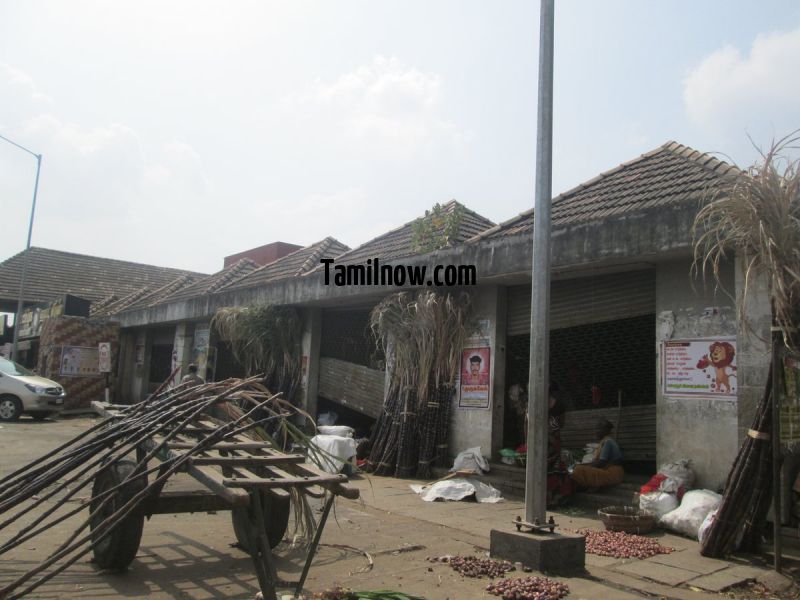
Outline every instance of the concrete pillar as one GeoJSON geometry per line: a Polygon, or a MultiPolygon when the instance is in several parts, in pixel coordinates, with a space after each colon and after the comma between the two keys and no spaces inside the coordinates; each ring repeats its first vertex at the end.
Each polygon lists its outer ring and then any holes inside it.
{"type": "Polygon", "coordinates": [[[302,408],[316,420],[319,376],[321,331],[322,323],[322,314],[320,308],[309,308],[304,311],[304,327],[301,342],[302,382],[299,401],[302,408]]]}
{"type": "MultiPolygon", "coordinates": [[[[453,407],[449,448],[453,456],[470,447],[481,446],[483,456],[492,457],[494,448],[502,444],[502,416],[505,381],[505,325],[502,326],[502,351],[498,351],[498,312],[500,292],[498,286],[476,288],[473,297],[473,319],[486,325],[482,339],[468,339],[465,343],[465,348],[488,345],[490,349],[490,361],[489,408],[467,408],[459,406],[460,384],[453,401],[453,407]],[[499,427],[494,422],[499,422],[499,427]]],[[[505,319],[505,308],[503,311],[503,324],[505,319]]]]}
{"type": "Polygon", "coordinates": [[[147,388],[149,380],[150,350],[150,333],[145,328],[136,332],[134,348],[134,363],[131,390],[131,399],[133,403],[139,402],[145,398],[147,394],[147,388]]]}
{"type": "Polygon", "coordinates": [[[120,331],[120,352],[118,362],[118,375],[115,381],[114,388],[115,401],[124,404],[129,404],[133,403],[135,397],[132,390],[135,367],[135,356],[136,334],[129,331],[120,331]]]}
{"type": "Polygon", "coordinates": [[[492,378],[493,386],[491,450],[492,456],[497,457],[503,445],[505,402],[505,396],[507,387],[506,378],[506,343],[507,321],[507,286],[498,286],[494,313],[493,348],[493,361],[492,378]]]}
{"type": "Polygon", "coordinates": [[[191,361],[192,356],[193,324],[185,322],[177,324],[176,328],[173,346],[173,355],[172,370],[179,366],[182,368],[174,377],[173,384],[177,384],[187,372],[186,368],[191,361]]]}
{"type": "Polygon", "coordinates": [[[659,263],[656,269],[656,352],[658,363],[656,387],[657,423],[657,464],[661,464],[681,459],[690,459],[697,478],[697,486],[717,491],[723,486],[738,449],[737,428],[742,382],[737,382],[739,397],[735,399],[673,394],[663,395],[661,383],[662,376],[661,361],[662,342],[669,340],[708,340],[737,336],[739,331],[735,302],[729,295],[734,288],[733,264],[721,265],[722,289],[709,274],[705,281],[691,276],[692,260],[688,258],[659,263]]]}

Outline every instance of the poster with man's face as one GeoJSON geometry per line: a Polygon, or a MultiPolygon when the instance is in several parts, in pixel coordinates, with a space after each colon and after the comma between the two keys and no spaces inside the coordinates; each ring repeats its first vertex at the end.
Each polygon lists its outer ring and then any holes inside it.
{"type": "Polygon", "coordinates": [[[485,346],[480,348],[470,348],[462,350],[461,364],[459,408],[489,408],[490,360],[490,348],[485,346]]]}

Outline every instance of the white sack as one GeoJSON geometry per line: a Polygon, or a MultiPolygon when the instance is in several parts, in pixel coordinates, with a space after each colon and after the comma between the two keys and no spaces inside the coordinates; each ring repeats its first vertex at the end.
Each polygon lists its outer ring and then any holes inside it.
{"type": "Polygon", "coordinates": [[[331,435],[345,437],[354,437],[355,430],[351,427],[343,425],[320,425],[317,429],[319,434],[326,435],[331,435]]]}
{"type": "Polygon", "coordinates": [[[639,509],[653,515],[659,520],[667,513],[676,509],[679,505],[677,498],[674,494],[662,492],[653,492],[640,495],[639,500],[639,509]]]}
{"type": "Polygon", "coordinates": [[[338,414],[333,411],[329,411],[324,413],[319,414],[317,418],[317,424],[325,426],[333,426],[338,418],[338,414]]]}
{"type": "Polygon", "coordinates": [[[718,509],[709,513],[703,521],[698,531],[698,541],[703,544],[708,535],[710,528],[717,513],[718,509]]]}
{"type": "Polygon", "coordinates": [[[346,437],[330,435],[316,435],[310,439],[310,445],[320,450],[322,452],[314,452],[313,448],[309,448],[309,459],[326,472],[332,473],[336,473],[340,472],[346,462],[356,455],[356,445],[355,440],[351,437],[346,437]]]}
{"type": "Polygon", "coordinates": [[[439,499],[457,501],[468,497],[474,494],[477,501],[481,503],[494,503],[502,501],[502,497],[499,491],[491,486],[477,480],[462,478],[455,478],[437,482],[428,487],[420,485],[411,485],[411,490],[420,495],[423,501],[431,502],[439,499]]]}
{"type": "Polygon", "coordinates": [[[450,470],[451,472],[462,471],[469,471],[478,474],[484,472],[488,472],[490,468],[488,463],[482,455],[480,447],[473,447],[459,453],[455,459],[453,466],[450,470]]]}
{"type": "Polygon", "coordinates": [[[701,526],[708,515],[721,505],[722,496],[709,490],[694,490],[685,493],[679,507],[663,516],[660,521],[660,525],[674,531],[685,535],[694,539],[698,539],[698,534],[701,526]]]}
{"type": "Polygon", "coordinates": [[[678,487],[683,486],[685,490],[689,490],[694,486],[695,480],[695,475],[690,466],[690,460],[686,459],[681,459],[670,463],[663,464],[658,468],[658,473],[664,475],[669,479],[675,481],[668,483],[666,481],[662,483],[661,490],[671,492],[677,492],[678,487]]]}
{"type": "Polygon", "coordinates": [[[588,464],[594,462],[594,454],[596,450],[599,445],[599,443],[592,442],[585,445],[583,450],[584,454],[580,462],[582,464],[588,464]]]}

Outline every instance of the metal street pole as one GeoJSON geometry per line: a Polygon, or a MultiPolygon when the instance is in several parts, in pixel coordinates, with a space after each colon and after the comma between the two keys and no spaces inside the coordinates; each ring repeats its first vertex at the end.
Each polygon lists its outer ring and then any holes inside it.
{"type": "Polygon", "coordinates": [[[35,157],[37,161],[37,166],[31,211],[27,237],[26,250],[23,256],[19,290],[17,310],[15,316],[11,358],[16,361],[18,357],[18,340],[20,320],[23,308],[24,300],[24,288],[27,269],[29,258],[32,234],[32,230],[34,221],[42,156],[41,154],[37,154],[25,147],[9,139],[4,136],[0,135],[0,139],[4,140],[35,157]]]}
{"type": "Polygon", "coordinates": [[[550,236],[551,230],[553,79],[554,33],[554,0],[541,0],[540,17],[538,103],[534,220],[532,267],[532,288],[527,449],[525,499],[525,519],[530,523],[537,521],[544,524],[546,516],[548,413],[550,268],[551,260],[550,236]]]}

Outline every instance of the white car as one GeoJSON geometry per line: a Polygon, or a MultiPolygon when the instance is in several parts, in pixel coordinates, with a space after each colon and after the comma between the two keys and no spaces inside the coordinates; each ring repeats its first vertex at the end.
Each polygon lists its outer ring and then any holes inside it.
{"type": "Polygon", "coordinates": [[[0,421],[14,421],[22,414],[28,414],[38,421],[62,411],[66,395],[63,388],[57,383],[48,379],[38,376],[24,367],[10,360],[0,357],[0,421]]]}

